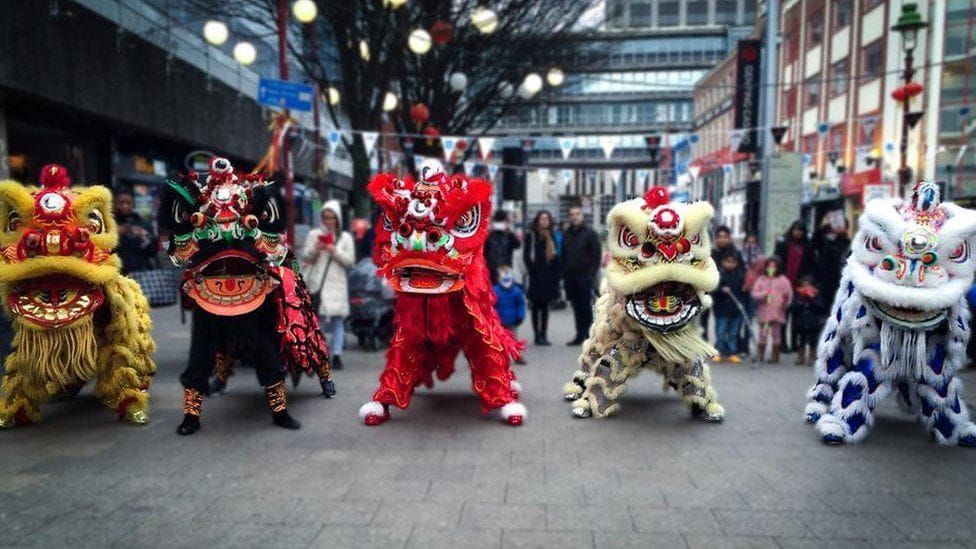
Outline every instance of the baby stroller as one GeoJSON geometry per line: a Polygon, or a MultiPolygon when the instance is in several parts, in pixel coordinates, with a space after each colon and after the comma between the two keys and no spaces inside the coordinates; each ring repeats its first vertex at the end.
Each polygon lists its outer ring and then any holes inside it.
{"type": "Polygon", "coordinates": [[[356,336],[361,347],[367,350],[378,350],[380,343],[388,345],[393,333],[393,305],[395,294],[383,279],[376,274],[377,267],[369,257],[360,260],[348,273],[348,283],[350,307],[350,315],[348,321],[348,327],[356,336]]]}

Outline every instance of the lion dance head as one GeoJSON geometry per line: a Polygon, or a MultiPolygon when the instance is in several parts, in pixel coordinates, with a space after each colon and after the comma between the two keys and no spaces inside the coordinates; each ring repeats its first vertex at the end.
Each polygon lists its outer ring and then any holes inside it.
{"type": "Polygon", "coordinates": [[[447,175],[439,164],[431,163],[422,167],[420,180],[401,179],[389,174],[378,174],[369,185],[369,190],[382,211],[376,232],[378,263],[395,291],[416,294],[444,294],[465,289],[465,284],[484,279],[485,264],[482,251],[485,243],[490,209],[491,185],[487,181],[447,175]]]}
{"type": "Polygon", "coordinates": [[[672,202],[665,187],[652,187],[645,196],[618,204],[608,214],[608,247],[612,257],[606,273],[606,289],[622,302],[627,316],[640,327],[646,338],[670,361],[677,362],[697,356],[709,356],[715,352],[702,340],[694,321],[712,303],[708,293],[718,285],[718,272],[710,253],[709,223],[714,209],[705,201],[688,204],[672,202]]]}
{"type": "MultiPolygon", "coordinates": [[[[0,296],[14,319],[14,352],[7,360],[8,381],[4,383],[5,401],[0,407],[0,423],[12,423],[8,413],[14,411],[13,424],[31,423],[40,419],[35,405],[45,399],[31,388],[44,387],[51,394],[75,391],[97,373],[106,375],[124,362],[140,374],[152,371],[149,308],[136,283],[120,274],[121,261],[112,251],[118,242],[117,228],[111,212],[112,197],[107,187],[72,187],[66,168],[54,164],[43,167],[38,187],[26,187],[12,181],[0,182],[0,296]]],[[[148,379],[123,395],[115,383],[100,381],[98,391],[106,401],[134,422],[146,421],[148,379]]]]}

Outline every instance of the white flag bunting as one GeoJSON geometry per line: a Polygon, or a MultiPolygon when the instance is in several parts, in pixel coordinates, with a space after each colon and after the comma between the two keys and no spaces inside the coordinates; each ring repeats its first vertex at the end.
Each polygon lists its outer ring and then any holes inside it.
{"type": "Polygon", "coordinates": [[[368,132],[364,131],[361,135],[362,137],[364,146],[368,157],[371,154],[379,135],[378,132],[368,132]]]}
{"type": "Polygon", "coordinates": [[[486,160],[490,154],[496,138],[492,137],[478,137],[479,154],[481,155],[482,160],[486,160]]]}
{"type": "Polygon", "coordinates": [[[441,142],[445,160],[449,161],[457,145],[458,139],[452,136],[441,136],[441,142]]]}
{"type": "Polygon", "coordinates": [[[611,158],[613,152],[620,142],[620,135],[604,135],[599,138],[600,145],[604,152],[607,159],[611,158]]]}
{"type": "Polygon", "coordinates": [[[576,144],[576,137],[560,137],[558,141],[559,146],[561,150],[564,160],[569,158],[576,144]]]}

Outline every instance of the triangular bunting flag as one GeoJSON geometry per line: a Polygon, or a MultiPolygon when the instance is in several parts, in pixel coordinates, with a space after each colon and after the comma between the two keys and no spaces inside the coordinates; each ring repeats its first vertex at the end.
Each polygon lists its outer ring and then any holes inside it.
{"type": "Polygon", "coordinates": [[[564,185],[568,185],[571,181],[574,175],[573,170],[567,169],[563,169],[561,172],[562,180],[564,185]]]}
{"type": "Polygon", "coordinates": [[[777,126],[769,128],[776,144],[782,144],[783,139],[788,131],[788,126],[777,126]]]}
{"type": "Polygon", "coordinates": [[[575,146],[576,142],[576,138],[571,136],[567,137],[561,137],[557,140],[562,153],[564,160],[569,158],[575,146]]]}
{"type": "Polygon", "coordinates": [[[368,157],[371,154],[376,142],[378,138],[378,132],[368,132],[364,131],[361,134],[363,141],[364,146],[368,157]]]}
{"type": "Polygon", "coordinates": [[[599,137],[600,145],[604,152],[606,158],[610,159],[613,152],[619,144],[620,140],[620,135],[604,135],[599,137]]]}
{"type": "Polygon", "coordinates": [[[549,172],[549,168],[539,168],[537,171],[541,183],[545,184],[548,183],[549,172]]]}
{"type": "Polygon", "coordinates": [[[607,173],[611,181],[615,184],[619,181],[622,174],[622,170],[618,169],[613,170],[608,170],[607,173]]]}
{"type": "Polygon", "coordinates": [[[878,117],[873,115],[871,116],[867,116],[860,119],[860,123],[862,131],[863,131],[864,137],[869,138],[873,135],[874,129],[876,128],[878,121],[878,117]]]}
{"type": "Polygon", "coordinates": [[[736,129],[729,132],[729,143],[730,149],[733,153],[737,153],[745,135],[745,131],[740,129],[736,129]]]}
{"type": "Polygon", "coordinates": [[[465,174],[469,176],[473,175],[475,168],[475,161],[465,161],[463,164],[465,174]]]}
{"type": "Polygon", "coordinates": [[[340,141],[341,137],[340,131],[336,130],[332,130],[327,133],[327,139],[334,151],[340,141]]]}
{"type": "Polygon", "coordinates": [[[489,177],[490,180],[494,180],[499,168],[500,167],[496,164],[488,164],[487,166],[489,177]]]}
{"type": "Polygon", "coordinates": [[[479,137],[478,140],[479,153],[483,161],[487,159],[495,142],[496,138],[492,137],[479,137]]]}
{"type": "Polygon", "coordinates": [[[639,169],[635,171],[636,181],[639,184],[643,184],[646,180],[650,172],[646,169],[639,169]]]}
{"type": "Polygon", "coordinates": [[[829,133],[830,129],[830,124],[826,122],[822,122],[817,125],[816,130],[821,141],[825,140],[829,133]]]}
{"type": "Polygon", "coordinates": [[[441,142],[443,150],[445,160],[449,161],[457,145],[458,140],[456,137],[448,136],[441,136],[441,142]]]}

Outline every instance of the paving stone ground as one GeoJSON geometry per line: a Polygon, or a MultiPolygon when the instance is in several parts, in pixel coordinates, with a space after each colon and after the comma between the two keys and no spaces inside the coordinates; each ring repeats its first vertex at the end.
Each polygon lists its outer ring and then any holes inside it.
{"type": "Polygon", "coordinates": [[[340,395],[329,402],[318,397],[317,384],[307,378],[290,396],[292,413],[304,423],[297,433],[273,427],[252,372],[243,368],[231,381],[230,391],[205,401],[202,431],[189,438],[174,434],[181,417],[181,390],[177,381],[190,341],[173,308],[155,311],[159,369],[153,385],[152,424],[142,428],[120,424],[85,391],[77,400],[46,405],[44,424],[0,434],[0,546],[69,547],[340,547],[420,548],[823,547],[976,547],[976,450],[937,447],[916,424],[890,404],[883,406],[874,432],[863,445],[837,448],[824,446],[800,417],[812,371],[796,366],[717,365],[712,372],[729,417],[722,426],[692,422],[674,395],[661,393],[659,379],[646,374],[633,383],[618,417],[607,420],[573,420],[559,390],[574,369],[577,349],[565,347],[571,316],[566,312],[555,313],[551,348],[528,347],[528,365],[517,367],[529,413],[525,426],[513,428],[481,415],[462,364],[451,382],[418,393],[409,411],[394,411],[393,421],[376,428],[361,426],[356,410],[371,394],[383,362],[381,353],[346,352],[346,369],[336,374],[340,395]]]}

